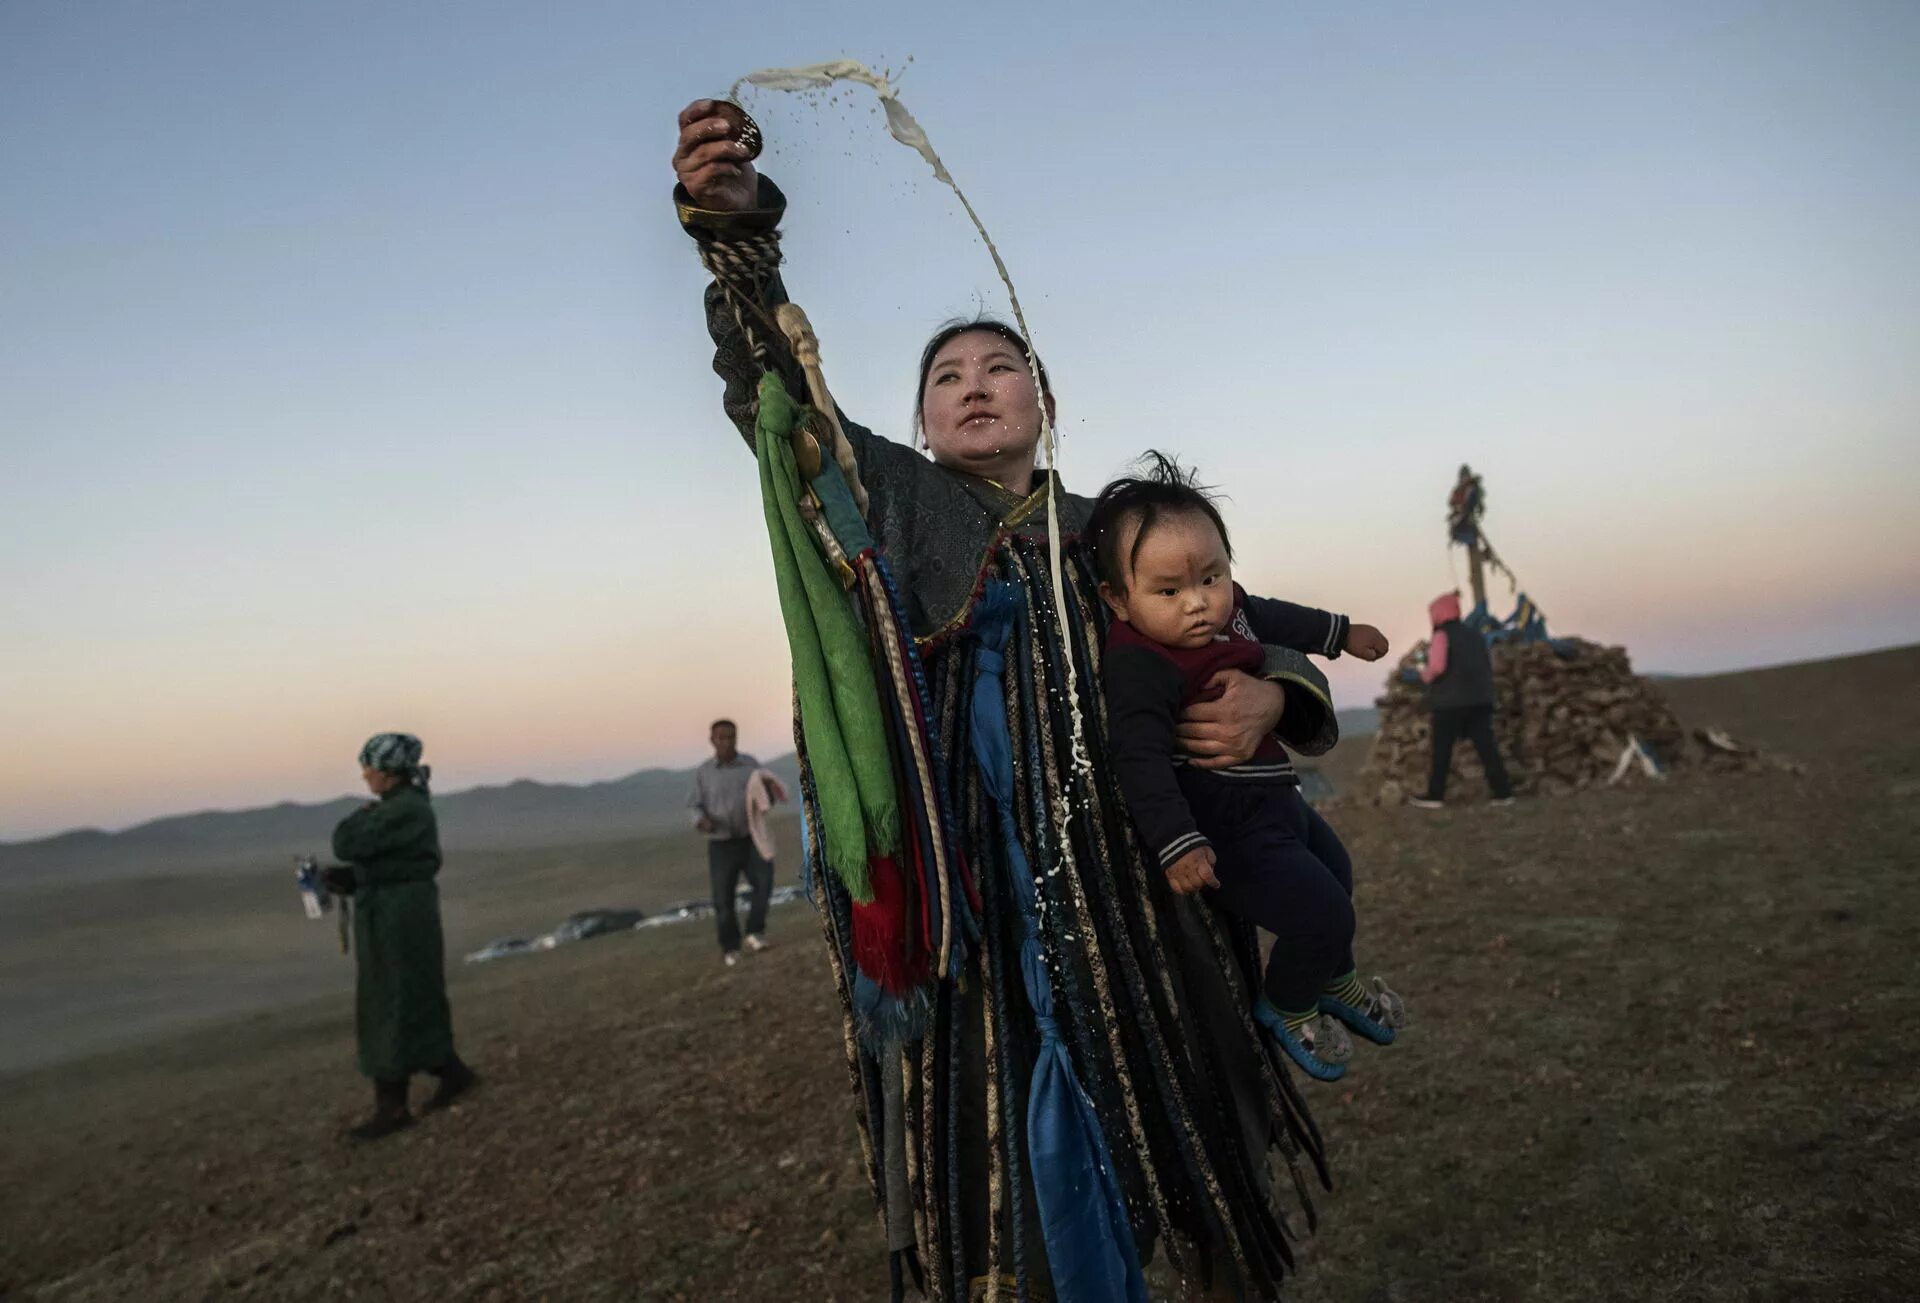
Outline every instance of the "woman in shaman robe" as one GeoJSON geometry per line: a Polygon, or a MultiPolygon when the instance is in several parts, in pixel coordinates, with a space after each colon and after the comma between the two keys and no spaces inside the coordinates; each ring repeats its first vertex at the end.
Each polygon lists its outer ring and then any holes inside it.
{"type": "MultiPolygon", "coordinates": [[[[1103,759],[1098,663],[1101,606],[1079,549],[1062,559],[1070,625],[1055,620],[1046,538],[1050,486],[1065,538],[1082,528],[1092,505],[1036,471],[1040,403],[1054,410],[1044,371],[1018,332],[994,321],[951,326],[931,338],[921,358],[916,420],[927,457],[840,417],[869,500],[866,524],[891,574],[924,664],[939,766],[953,801],[960,854],[979,886],[979,936],[959,976],[942,979],[923,1023],[905,1034],[861,1025],[852,988],[847,891],[822,873],[822,922],[847,1018],[847,1045],[868,1169],[888,1237],[897,1298],[903,1269],[924,1274],[932,1298],[960,1300],[1003,1286],[1007,1297],[1043,1298],[1064,1267],[1047,1259],[1051,1233],[1039,1224],[1025,1110],[1037,1023],[1021,997],[1021,923],[1007,885],[1011,853],[996,835],[971,750],[965,702],[984,656],[972,628],[987,581],[1010,584],[1023,606],[1004,660],[1021,798],[1019,840],[1038,887],[1055,1019],[1099,1124],[1141,1259],[1162,1245],[1176,1272],[1197,1287],[1267,1298],[1292,1260],[1266,1160],[1277,1148],[1305,1197],[1296,1158],[1302,1141],[1318,1165],[1318,1141],[1290,1081],[1261,1042],[1249,1015],[1259,959],[1252,934],[1194,900],[1180,900],[1142,859],[1103,759]],[[1073,765],[1065,710],[1067,661],[1073,660],[1091,767],[1073,765]],[[1068,809],[1069,841],[1060,845],[1052,822],[1068,809]]],[[[683,227],[702,244],[769,242],[786,202],[732,136],[736,119],[700,100],[680,115],[676,201],[683,227]]],[[[1269,732],[1317,754],[1337,737],[1323,679],[1300,658],[1276,651],[1265,679],[1235,674],[1221,697],[1184,722],[1181,736],[1197,764],[1244,761],[1269,732]]],[[[707,316],[728,415],[753,445],[761,371],[740,306],[718,282],[707,290],[707,316]]],[[[752,296],[762,310],[787,301],[781,277],[766,264],[752,271],[752,296]]],[[[803,739],[803,803],[816,839],[821,822],[803,739]]]]}
{"type": "Polygon", "coordinates": [[[438,1087],[425,1106],[429,1111],[444,1108],[474,1085],[478,1076],[455,1054],[444,980],[443,939],[435,878],[442,864],[436,821],[429,794],[430,767],[420,763],[422,743],[410,734],[383,733],[369,740],[358,757],[364,781],[375,798],[340,822],[333,833],[333,852],[345,865],[328,871],[328,886],[354,900],[353,941],[356,958],[356,1031],[360,1071],[375,1083],[375,1112],[349,1133],[357,1140],[375,1140],[410,1125],[409,1078],[420,1071],[438,1077],[438,1087]]]}

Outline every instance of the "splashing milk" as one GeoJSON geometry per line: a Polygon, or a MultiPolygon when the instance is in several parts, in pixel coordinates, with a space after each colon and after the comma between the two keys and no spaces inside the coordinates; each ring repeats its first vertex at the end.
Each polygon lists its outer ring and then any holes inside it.
{"type": "MultiPolygon", "coordinates": [[[[1029,364],[1035,387],[1047,471],[1054,472],[1058,462],[1055,433],[1044,402],[1037,362],[1038,350],[1007,267],[980,217],[931,145],[929,138],[902,102],[890,81],[856,60],[845,59],[798,67],[767,69],[748,74],[735,83],[728,94],[736,99],[742,84],[773,91],[795,92],[823,89],[841,81],[862,84],[874,90],[885,113],[888,131],[896,140],[919,153],[932,169],[935,177],[953,191],[986,246],[1009,297],[1018,328],[1029,344],[1029,364]]],[[[1051,577],[1056,617],[1065,639],[1070,621],[1064,597],[1057,491],[1058,474],[1048,475],[1047,516],[1051,577]]],[[[1068,704],[1072,726],[1071,761],[1083,777],[1090,778],[1092,768],[1086,750],[1074,660],[1066,657],[1068,704]]],[[[1070,802],[1063,802],[1059,815],[1058,843],[1063,855],[1068,855],[1070,802]]]]}

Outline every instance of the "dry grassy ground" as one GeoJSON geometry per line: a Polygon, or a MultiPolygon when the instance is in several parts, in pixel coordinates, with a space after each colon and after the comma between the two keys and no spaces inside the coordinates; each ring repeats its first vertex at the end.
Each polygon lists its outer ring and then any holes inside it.
{"type": "MultiPolygon", "coordinates": [[[[289,860],[262,865],[60,885],[43,880],[13,885],[0,875],[0,1023],[10,1034],[0,1040],[0,1075],[178,1031],[323,995],[349,999],[353,971],[334,945],[331,920],[309,924],[298,909],[289,860]]],[[[616,907],[647,908],[708,894],[705,855],[698,838],[684,832],[586,844],[454,854],[441,880],[448,953],[456,958],[495,937],[538,935],[580,909],[616,907]]],[[[797,865],[797,822],[775,822],[783,864],[797,865]]]]}
{"type": "MultiPolygon", "coordinates": [[[[1599,793],[1501,811],[1334,810],[1359,864],[1363,962],[1394,974],[1420,1023],[1395,1049],[1360,1056],[1346,1082],[1313,1091],[1340,1179],[1291,1296],[1309,1300],[1911,1298],[1920,1257],[1912,1210],[1920,1200],[1920,986],[1913,965],[1920,934],[1920,651],[1905,652],[1671,686],[1682,715],[1791,752],[1809,772],[1599,793]]],[[[884,1294],[882,1256],[850,1132],[836,1010],[805,906],[775,916],[776,950],[726,972],[697,924],[454,973],[456,1023],[487,1084],[471,1104],[378,1147],[348,1148],[337,1133],[365,1103],[351,1067],[348,1006],[337,996],[289,1006],[137,1049],[0,1080],[0,1297],[44,1299],[876,1298],[884,1294]]]]}

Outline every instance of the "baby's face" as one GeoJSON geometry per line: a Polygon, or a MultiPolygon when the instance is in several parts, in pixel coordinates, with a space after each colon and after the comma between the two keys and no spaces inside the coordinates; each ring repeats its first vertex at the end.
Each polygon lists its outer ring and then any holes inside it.
{"type": "MultiPolygon", "coordinates": [[[[1163,646],[1192,649],[1206,646],[1225,630],[1233,609],[1233,581],[1225,544],[1211,520],[1196,510],[1159,517],[1139,545],[1124,593],[1103,584],[1102,593],[1114,611],[1138,631],[1163,646]]],[[[1134,537],[1131,532],[1120,540],[1122,558],[1134,549],[1134,537]]]]}

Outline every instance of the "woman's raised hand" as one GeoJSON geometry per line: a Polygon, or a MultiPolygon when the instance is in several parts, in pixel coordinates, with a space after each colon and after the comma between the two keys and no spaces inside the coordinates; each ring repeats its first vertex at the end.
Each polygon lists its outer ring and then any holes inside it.
{"type": "Polygon", "coordinates": [[[692,102],[678,115],[679,136],[672,163],[678,180],[685,188],[695,206],[713,211],[736,212],[754,207],[758,191],[757,173],[749,159],[749,150],[733,138],[734,122],[717,111],[719,101],[704,99],[692,102]]]}

